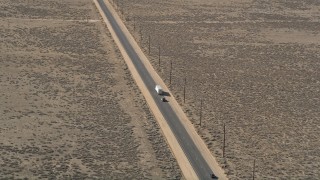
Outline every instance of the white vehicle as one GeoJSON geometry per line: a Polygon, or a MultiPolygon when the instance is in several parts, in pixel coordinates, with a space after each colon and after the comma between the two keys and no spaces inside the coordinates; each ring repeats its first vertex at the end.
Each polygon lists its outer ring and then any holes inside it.
{"type": "Polygon", "coordinates": [[[156,85],[155,88],[156,91],[158,95],[162,95],[163,94],[163,90],[161,86],[160,85],[156,85]]]}

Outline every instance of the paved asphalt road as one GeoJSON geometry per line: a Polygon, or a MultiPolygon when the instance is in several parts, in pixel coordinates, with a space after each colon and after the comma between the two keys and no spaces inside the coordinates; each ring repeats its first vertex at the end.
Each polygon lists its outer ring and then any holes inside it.
{"type": "Polygon", "coordinates": [[[210,175],[212,172],[208,165],[190,137],[186,130],[181,123],[176,114],[173,110],[168,103],[161,101],[159,96],[154,89],[156,84],[148,72],[135,51],[127,39],[117,23],[103,1],[104,0],[98,0],[99,5],[105,14],[111,24],[119,39],[133,63],[139,74],[146,85],[157,105],[170,127],[177,139],[179,143],[190,162],[195,171],[200,179],[211,179],[210,175]]]}

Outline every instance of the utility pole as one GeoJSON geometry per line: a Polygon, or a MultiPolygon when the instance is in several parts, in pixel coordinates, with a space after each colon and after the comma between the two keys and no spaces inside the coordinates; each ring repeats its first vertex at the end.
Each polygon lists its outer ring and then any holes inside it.
{"type": "Polygon", "coordinates": [[[140,35],[141,43],[141,47],[142,45],[143,40],[142,31],[142,26],[139,31],[140,35]]]}
{"type": "Polygon", "coordinates": [[[255,180],[255,160],[254,158],[253,167],[253,172],[252,179],[255,180]]]}
{"type": "Polygon", "coordinates": [[[169,85],[171,85],[172,75],[172,59],[170,59],[170,74],[169,81],[170,81],[169,85]]]}
{"type": "Polygon", "coordinates": [[[123,17],[124,21],[125,20],[124,13],[124,1],[121,1],[121,13],[123,17]]]}
{"type": "Polygon", "coordinates": [[[159,51],[158,55],[159,59],[158,58],[159,64],[159,69],[160,67],[160,44],[159,47],[159,51]]]}
{"type": "Polygon", "coordinates": [[[186,88],[186,76],[184,79],[184,84],[183,95],[184,99],[183,97],[184,104],[185,102],[186,88]]]}
{"type": "Polygon", "coordinates": [[[148,53],[150,56],[150,35],[149,33],[148,42],[148,53]]]}
{"type": "Polygon", "coordinates": [[[116,9],[118,12],[120,8],[119,5],[119,1],[117,0],[116,3],[116,9]]]}
{"type": "Polygon", "coordinates": [[[225,147],[226,135],[226,131],[225,124],[224,122],[223,129],[223,158],[225,158],[225,147]]]}
{"type": "Polygon", "coordinates": [[[202,122],[201,123],[202,119],[202,109],[203,103],[203,99],[199,100],[201,101],[200,104],[200,126],[201,128],[201,124],[202,122]]]}
{"type": "Polygon", "coordinates": [[[135,32],[135,17],[133,17],[133,26],[135,32]]]}

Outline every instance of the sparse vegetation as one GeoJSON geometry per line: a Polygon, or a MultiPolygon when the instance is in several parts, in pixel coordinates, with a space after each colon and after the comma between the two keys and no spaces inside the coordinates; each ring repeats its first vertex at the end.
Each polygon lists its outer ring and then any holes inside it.
{"type": "Polygon", "coordinates": [[[171,90],[180,103],[191,120],[194,124],[212,152],[217,158],[231,179],[252,179],[253,160],[256,159],[255,179],[318,179],[320,175],[320,143],[318,139],[320,123],[320,61],[319,50],[320,42],[319,1],[314,0],[304,1],[293,0],[289,1],[214,0],[162,1],[138,0],[125,0],[119,5],[124,13],[127,25],[148,55],[149,44],[147,36],[151,35],[151,51],[150,60],[164,80],[169,84],[169,69],[171,59],[173,66],[171,90]],[[223,130],[223,124],[226,124],[226,158],[222,158],[223,130]],[[200,101],[203,97],[202,127],[199,127],[200,101]],[[184,77],[187,77],[186,98],[186,104],[183,103],[184,77]],[[158,66],[158,49],[161,45],[161,67],[158,66]]]}
{"type": "Polygon", "coordinates": [[[159,178],[168,179],[181,179],[181,172],[142,96],[132,79],[128,70],[107,30],[99,20],[100,16],[91,1],[83,0],[40,0],[18,1],[4,0],[0,2],[0,103],[0,178],[5,179],[9,178],[82,179],[92,178],[103,179],[149,179],[159,178]],[[87,21],[88,17],[94,21],[87,21]]]}

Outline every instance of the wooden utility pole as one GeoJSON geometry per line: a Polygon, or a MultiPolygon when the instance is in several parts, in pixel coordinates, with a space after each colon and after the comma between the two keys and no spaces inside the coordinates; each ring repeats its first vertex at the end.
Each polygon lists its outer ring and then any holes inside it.
{"type": "Polygon", "coordinates": [[[159,51],[158,55],[159,67],[160,69],[160,44],[159,46],[159,51]]]}
{"type": "Polygon", "coordinates": [[[133,17],[133,26],[135,32],[135,17],[133,17]]]}
{"type": "Polygon", "coordinates": [[[172,59],[170,59],[170,73],[169,82],[171,83],[169,83],[171,86],[172,74],[172,59]]]}
{"type": "Polygon", "coordinates": [[[150,36],[149,34],[148,41],[148,53],[150,56],[150,36]]]}
{"type": "Polygon", "coordinates": [[[121,12],[123,19],[125,19],[124,16],[124,1],[121,1],[121,12]]]}
{"type": "Polygon", "coordinates": [[[142,30],[142,26],[139,31],[141,42],[141,46],[143,41],[142,30]]]}
{"type": "Polygon", "coordinates": [[[183,100],[185,104],[185,102],[186,88],[186,76],[184,79],[184,83],[183,96],[183,100]]]}
{"type": "Polygon", "coordinates": [[[254,158],[253,167],[253,173],[252,171],[253,175],[252,173],[252,179],[255,180],[255,160],[254,158]]]}
{"type": "Polygon", "coordinates": [[[199,122],[201,128],[201,122],[202,124],[201,120],[202,122],[202,109],[203,103],[203,99],[199,100],[201,101],[200,104],[200,124],[199,122]]]}
{"type": "Polygon", "coordinates": [[[226,131],[225,124],[224,122],[223,129],[223,158],[225,158],[225,147],[226,135],[226,131]]]}

